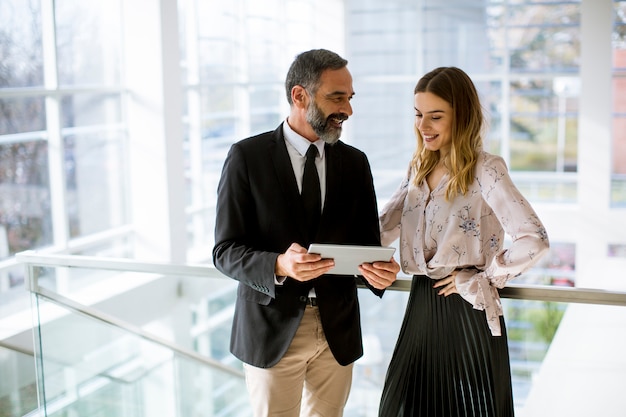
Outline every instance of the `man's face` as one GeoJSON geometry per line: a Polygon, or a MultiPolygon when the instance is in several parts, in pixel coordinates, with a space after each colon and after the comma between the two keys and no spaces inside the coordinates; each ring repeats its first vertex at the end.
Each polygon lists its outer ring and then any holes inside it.
{"type": "Polygon", "coordinates": [[[343,121],[347,120],[352,113],[352,109],[350,101],[354,95],[352,87],[352,78],[347,68],[337,70],[326,70],[322,75],[320,85],[314,97],[311,97],[307,110],[306,119],[317,136],[321,139],[330,144],[337,142],[341,135],[343,121]]]}

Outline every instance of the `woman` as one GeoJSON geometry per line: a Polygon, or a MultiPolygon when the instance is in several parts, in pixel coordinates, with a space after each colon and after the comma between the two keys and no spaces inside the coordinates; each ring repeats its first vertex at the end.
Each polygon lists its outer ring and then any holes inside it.
{"type": "Polygon", "coordinates": [[[398,238],[402,270],[413,275],[411,291],[399,337],[387,374],[379,411],[381,417],[411,416],[444,417],[460,416],[505,417],[514,415],[506,330],[497,289],[532,266],[549,248],[546,231],[535,212],[512,182],[503,159],[483,151],[481,135],[484,121],[478,94],[470,78],[457,67],[436,68],[420,79],[415,89],[415,124],[417,147],[409,167],[408,175],[383,209],[380,216],[382,244],[389,245],[398,238]],[[504,232],[511,236],[512,243],[504,248],[504,232]]]}

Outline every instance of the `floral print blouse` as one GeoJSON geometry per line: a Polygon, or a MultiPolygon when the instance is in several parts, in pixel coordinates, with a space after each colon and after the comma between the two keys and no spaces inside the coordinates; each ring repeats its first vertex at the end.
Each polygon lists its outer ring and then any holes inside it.
{"type": "Polygon", "coordinates": [[[381,238],[383,245],[389,245],[399,238],[400,263],[404,273],[412,275],[425,275],[435,280],[443,278],[458,270],[455,282],[460,295],[476,309],[485,311],[489,327],[493,336],[501,336],[499,316],[503,314],[498,289],[504,287],[506,283],[531,267],[548,251],[549,245],[546,230],[534,210],[511,181],[504,159],[482,151],[476,165],[475,180],[464,195],[458,195],[450,201],[446,201],[445,188],[448,177],[447,173],[431,193],[426,181],[416,187],[413,183],[412,169],[380,213],[381,238]],[[504,231],[511,237],[512,243],[504,248],[504,231]]]}

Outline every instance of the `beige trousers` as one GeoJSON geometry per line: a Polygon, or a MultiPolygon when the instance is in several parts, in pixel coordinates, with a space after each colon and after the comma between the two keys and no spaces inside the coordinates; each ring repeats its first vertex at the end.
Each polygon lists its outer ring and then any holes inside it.
{"type": "Polygon", "coordinates": [[[307,306],[302,321],[288,350],[278,364],[271,368],[258,368],[244,364],[245,375],[253,411],[255,417],[341,417],[350,392],[353,364],[342,366],[337,363],[330,350],[321,325],[318,307],[307,306]]]}

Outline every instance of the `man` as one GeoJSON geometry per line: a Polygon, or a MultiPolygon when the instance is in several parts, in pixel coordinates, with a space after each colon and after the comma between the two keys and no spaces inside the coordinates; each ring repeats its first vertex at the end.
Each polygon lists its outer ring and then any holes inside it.
{"type": "MultiPolygon", "coordinates": [[[[306,252],[311,242],[362,245],[380,245],[377,205],[369,163],[364,153],[339,141],[343,122],[352,114],[350,101],[354,94],[346,60],[328,50],[313,50],[299,54],[289,69],[285,85],[290,108],[290,115],[276,130],[245,139],[233,145],[225,161],[218,189],[217,212],[213,257],[216,268],[239,282],[231,341],[231,352],[243,361],[247,384],[255,416],[341,416],[350,391],[353,362],[363,354],[355,276],[326,275],[335,262],[306,252]],[[316,169],[318,218],[309,223],[303,187],[306,153],[312,143],[316,169]]],[[[361,265],[359,277],[378,297],[396,278],[400,266],[393,260],[361,265]]]]}

